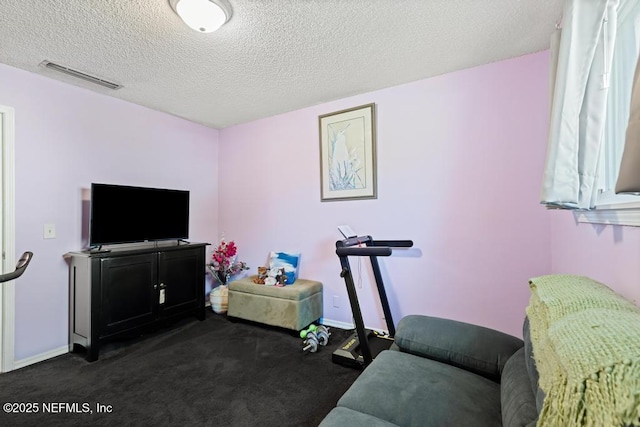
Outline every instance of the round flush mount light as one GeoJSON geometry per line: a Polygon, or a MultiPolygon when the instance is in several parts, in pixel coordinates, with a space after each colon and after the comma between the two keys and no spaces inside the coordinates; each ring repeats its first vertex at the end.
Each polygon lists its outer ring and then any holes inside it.
{"type": "Polygon", "coordinates": [[[189,27],[196,31],[203,33],[209,33],[217,30],[229,20],[231,16],[231,6],[224,0],[168,0],[173,9],[189,27]]]}

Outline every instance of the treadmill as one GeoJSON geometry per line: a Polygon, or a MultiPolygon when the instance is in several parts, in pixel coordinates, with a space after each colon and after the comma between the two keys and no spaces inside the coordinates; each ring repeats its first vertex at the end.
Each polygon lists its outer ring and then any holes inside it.
{"type": "Polygon", "coordinates": [[[366,368],[381,351],[388,349],[392,346],[395,329],[377,257],[382,256],[390,256],[394,248],[408,248],[413,246],[413,242],[409,240],[375,240],[370,236],[355,236],[336,242],[336,253],[339,257],[342,269],[340,275],[345,281],[355,324],[356,331],[341,344],[338,349],[332,353],[332,362],[347,366],[362,369],[366,368]],[[388,334],[382,333],[365,328],[349,261],[349,256],[367,256],[370,260],[387,326],[388,334]]]}

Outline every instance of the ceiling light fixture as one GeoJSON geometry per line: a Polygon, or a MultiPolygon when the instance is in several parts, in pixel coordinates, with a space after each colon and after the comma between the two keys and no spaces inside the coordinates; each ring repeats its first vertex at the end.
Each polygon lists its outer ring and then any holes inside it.
{"type": "Polygon", "coordinates": [[[173,9],[189,27],[198,32],[207,33],[215,31],[227,22],[231,16],[231,6],[224,0],[168,0],[173,9]]]}

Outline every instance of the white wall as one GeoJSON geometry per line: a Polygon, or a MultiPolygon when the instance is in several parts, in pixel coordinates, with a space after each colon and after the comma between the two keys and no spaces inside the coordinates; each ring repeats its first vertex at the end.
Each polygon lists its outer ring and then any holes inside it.
{"type": "Polygon", "coordinates": [[[15,108],[16,130],[16,254],[29,249],[35,254],[27,272],[16,283],[15,359],[19,361],[66,346],[68,342],[68,270],[63,254],[82,249],[82,191],[95,182],[182,189],[191,191],[190,240],[212,242],[218,235],[217,224],[218,184],[217,161],[219,132],[181,119],[7,66],[0,64],[0,104],[15,108]],[[56,224],[56,239],[43,239],[43,226],[46,222],[56,224]]]}

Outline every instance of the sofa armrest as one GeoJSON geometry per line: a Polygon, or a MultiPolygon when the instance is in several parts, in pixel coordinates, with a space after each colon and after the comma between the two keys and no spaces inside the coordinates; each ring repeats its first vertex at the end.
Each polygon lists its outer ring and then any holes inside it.
{"type": "Polygon", "coordinates": [[[501,332],[480,326],[453,320],[419,315],[410,315],[403,318],[399,323],[395,337],[395,342],[401,351],[452,365],[481,375],[499,383],[502,370],[507,360],[520,348],[524,345],[523,340],[501,332]]]}

